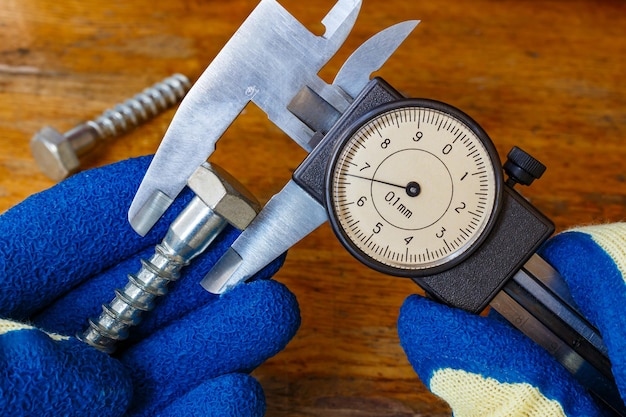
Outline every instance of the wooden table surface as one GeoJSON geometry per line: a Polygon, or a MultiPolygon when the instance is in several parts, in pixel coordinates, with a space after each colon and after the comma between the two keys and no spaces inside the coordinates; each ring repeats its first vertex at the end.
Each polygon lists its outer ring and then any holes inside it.
{"type": "MultiPolygon", "coordinates": [[[[406,95],[443,100],[466,111],[488,131],[502,158],[514,144],[531,152],[549,166],[545,177],[523,192],[563,230],[578,224],[618,221],[626,218],[626,174],[624,169],[626,129],[626,2],[620,0],[556,1],[485,0],[436,2],[424,0],[365,0],[354,29],[343,48],[320,73],[330,83],[346,57],[365,39],[390,25],[409,18],[423,21],[378,74],[406,95]]],[[[31,136],[45,124],[64,131],[176,71],[196,79],[255,5],[257,1],[139,0],[120,2],[85,0],[3,0],[0,4],[0,213],[30,195],[54,185],[37,168],[28,149],[31,136]]],[[[296,293],[302,309],[302,327],[288,348],[254,372],[266,390],[269,416],[439,416],[450,414],[447,406],[427,392],[408,364],[398,342],[395,326],[399,307],[406,296],[419,290],[407,280],[388,277],[366,269],[343,250],[326,224],[291,249],[285,266],[276,277],[296,293]]],[[[260,110],[251,104],[225,135],[212,159],[231,171],[264,202],[280,189],[306,154],[269,121],[260,110]]],[[[86,169],[134,156],[155,152],[174,111],[170,111],[130,134],[110,141],[82,161],[86,169]]],[[[322,34],[321,19],[332,6],[333,0],[306,1],[286,0],[281,3],[312,31],[322,34]]]]}

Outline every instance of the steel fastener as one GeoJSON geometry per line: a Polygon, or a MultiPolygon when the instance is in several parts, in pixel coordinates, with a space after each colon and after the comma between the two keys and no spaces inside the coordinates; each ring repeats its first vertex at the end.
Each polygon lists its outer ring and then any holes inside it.
{"type": "Polygon", "coordinates": [[[260,209],[260,204],[250,192],[227,172],[215,165],[205,163],[198,168],[188,180],[188,186],[197,194],[172,223],[161,243],[156,246],[154,255],[148,260],[142,260],[142,266],[138,273],[128,275],[128,282],[123,289],[117,289],[115,297],[110,303],[102,306],[102,312],[97,320],[89,319],[89,326],[78,338],[97,349],[110,353],[115,349],[116,341],[128,338],[128,328],[141,322],[143,312],[153,310],[156,297],[167,294],[167,284],[179,278],[181,269],[206,249],[228,223],[241,230],[248,226],[260,209]]]}
{"type": "Polygon", "coordinates": [[[139,125],[146,122],[181,101],[191,86],[188,78],[180,74],[174,74],[131,98],[107,110],[94,120],[79,124],[64,134],[49,126],[43,128],[33,136],[30,143],[31,151],[36,162],[44,174],[56,181],[60,181],[77,172],[80,166],[79,157],[93,149],[99,142],[112,137],[117,137],[139,125]]]}

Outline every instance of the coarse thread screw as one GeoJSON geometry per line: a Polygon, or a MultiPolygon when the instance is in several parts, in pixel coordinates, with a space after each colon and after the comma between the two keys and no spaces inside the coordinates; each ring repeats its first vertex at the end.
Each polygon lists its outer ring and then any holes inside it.
{"type": "Polygon", "coordinates": [[[55,181],[60,181],[77,172],[80,166],[79,157],[93,149],[99,142],[109,138],[119,136],[148,121],[164,111],[180,102],[190,88],[190,81],[184,75],[174,74],[131,98],[107,110],[95,119],[80,124],[63,134],[48,125],[43,128],[32,137],[30,144],[32,154],[42,172],[55,181]]]}
{"type": "Polygon", "coordinates": [[[149,311],[154,308],[156,298],[167,293],[167,284],[180,278],[180,270],[193,259],[204,251],[228,223],[241,230],[245,229],[258,213],[260,206],[254,196],[225,171],[217,166],[206,163],[198,168],[188,180],[188,186],[197,194],[172,223],[161,243],[156,246],[154,255],[148,260],[141,260],[142,267],[137,274],[128,274],[128,282],[124,288],[115,290],[115,298],[108,304],[102,305],[102,312],[97,320],[90,319],[88,328],[76,337],[84,342],[102,351],[109,353],[114,352],[116,341],[127,339],[129,328],[141,321],[143,312],[149,311]]]}

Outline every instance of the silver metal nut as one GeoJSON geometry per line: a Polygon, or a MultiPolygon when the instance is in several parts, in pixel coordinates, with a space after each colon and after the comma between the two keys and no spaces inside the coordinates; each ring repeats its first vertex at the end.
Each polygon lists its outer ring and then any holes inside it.
{"type": "Polygon", "coordinates": [[[188,180],[188,185],[203,202],[217,214],[229,223],[240,230],[245,229],[252,221],[256,216],[260,209],[260,204],[254,196],[240,183],[226,171],[220,167],[214,164],[204,163],[192,174],[188,180]]]}
{"type": "Polygon", "coordinates": [[[60,181],[66,178],[78,170],[80,166],[79,160],[73,148],[65,136],[52,127],[46,126],[36,133],[31,140],[30,145],[32,153],[36,162],[42,171],[53,180],[60,181]]]}

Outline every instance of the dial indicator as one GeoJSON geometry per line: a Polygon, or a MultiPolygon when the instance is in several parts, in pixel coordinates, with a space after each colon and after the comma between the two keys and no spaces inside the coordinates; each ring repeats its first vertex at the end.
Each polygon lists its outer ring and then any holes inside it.
{"type": "Polygon", "coordinates": [[[486,133],[468,116],[453,107],[431,100],[406,99],[384,105],[358,121],[338,143],[327,174],[327,204],[332,225],[339,238],[352,254],[371,267],[395,275],[416,276],[429,274],[455,265],[481,243],[494,221],[499,207],[502,176],[496,151],[486,133]]]}

